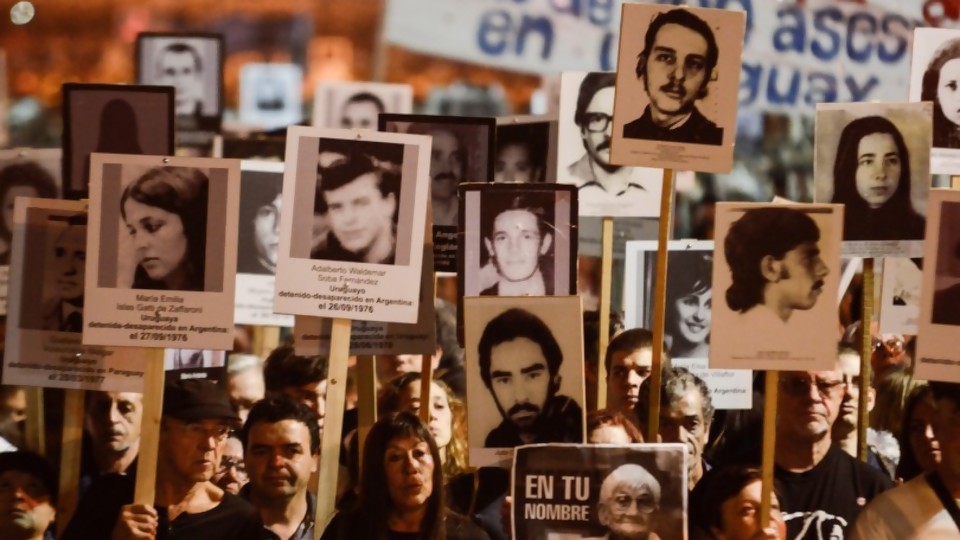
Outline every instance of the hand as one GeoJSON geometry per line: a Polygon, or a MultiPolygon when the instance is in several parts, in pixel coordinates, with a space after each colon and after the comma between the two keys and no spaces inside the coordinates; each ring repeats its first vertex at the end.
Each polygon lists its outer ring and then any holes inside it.
{"type": "Polygon", "coordinates": [[[156,511],[151,505],[137,505],[126,505],[122,507],[113,531],[112,540],[155,540],[158,526],[158,516],[156,511]]]}

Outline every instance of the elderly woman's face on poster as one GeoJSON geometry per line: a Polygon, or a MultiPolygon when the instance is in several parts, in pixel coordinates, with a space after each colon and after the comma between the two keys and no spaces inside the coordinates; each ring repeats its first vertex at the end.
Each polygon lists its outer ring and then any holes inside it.
{"type": "Polygon", "coordinates": [[[884,205],[894,194],[897,190],[901,174],[902,160],[893,136],[887,133],[872,133],[865,136],[860,140],[857,153],[856,184],[857,192],[871,208],[878,208],[884,205]]]}
{"type": "Polygon", "coordinates": [[[255,242],[258,258],[275,268],[277,260],[279,237],[279,220],[282,204],[282,195],[278,193],[273,201],[259,208],[254,218],[254,224],[255,242]]]}
{"type": "Polygon", "coordinates": [[[960,125],[960,58],[950,60],[943,65],[939,73],[939,78],[937,86],[937,100],[944,115],[953,124],[960,125]]]}
{"type": "Polygon", "coordinates": [[[167,281],[184,267],[188,252],[188,241],[181,217],[176,214],[157,207],[144,204],[130,198],[124,203],[125,222],[135,250],[135,259],[152,280],[167,281]]]}

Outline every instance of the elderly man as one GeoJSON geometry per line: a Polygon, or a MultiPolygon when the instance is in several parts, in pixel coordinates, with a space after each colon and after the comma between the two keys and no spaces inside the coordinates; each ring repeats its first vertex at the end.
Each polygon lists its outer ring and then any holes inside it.
{"type": "Polygon", "coordinates": [[[47,538],[47,533],[56,516],[57,493],[57,476],[42,456],[26,451],[0,453],[0,538],[7,540],[42,540],[47,538]]]}
{"type": "Polygon", "coordinates": [[[656,478],[640,465],[632,464],[624,464],[613,470],[601,483],[597,514],[599,522],[610,531],[604,538],[611,540],[660,540],[655,531],[661,496],[661,487],[656,478]]]}

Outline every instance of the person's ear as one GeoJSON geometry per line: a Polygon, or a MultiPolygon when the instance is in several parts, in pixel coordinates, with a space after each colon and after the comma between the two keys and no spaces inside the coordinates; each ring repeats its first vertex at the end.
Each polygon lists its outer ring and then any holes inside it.
{"type": "Polygon", "coordinates": [[[484,237],[483,242],[487,250],[487,253],[490,259],[495,259],[495,254],[492,242],[488,239],[484,237]]]}
{"type": "Polygon", "coordinates": [[[714,526],[710,526],[709,529],[710,529],[711,537],[716,540],[726,540],[727,537],[723,531],[714,526]]]}
{"type": "Polygon", "coordinates": [[[870,412],[873,410],[876,402],[876,390],[872,386],[868,386],[868,390],[867,411],[870,412]]]}
{"type": "Polygon", "coordinates": [[[540,255],[546,255],[550,248],[552,244],[552,234],[548,232],[543,237],[541,241],[540,255]]]}
{"type": "Polygon", "coordinates": [[[550,387],[551,394],[556,394],[559,390],[561,386],[562,380],[562,376],[558,373],[552,377],[550,387]]]}
{"type": "Polygon", "coordinates": [[[395,217],[397,208],[397,199],[395,193],[389,193],[386,198],[387,198],[387,204],[389,205],[389,209],[388,213],[391,217],[395,217]]]}
{"type": "Polygon", "coordinates": [[[782,267],[782,261],[775,258],[771,255],[765,255],[760,261],[760,272],[761,274],[767,282],[775,282],[779,281],[782,267]]]}

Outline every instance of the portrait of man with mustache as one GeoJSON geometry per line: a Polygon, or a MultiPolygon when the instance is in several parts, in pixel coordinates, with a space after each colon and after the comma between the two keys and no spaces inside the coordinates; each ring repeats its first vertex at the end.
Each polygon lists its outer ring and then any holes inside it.
{"type": "Polygon", "coordinates": [[[84,297],[86,242],[86,215],[79,215],[66,218],[66,227],[58,236],[53,252],[54,282],[46,284],[45,289],[53,292],[52,297],[44,304],[42,329],[56,331],[77,333],[82,332],[84,297]]]}
{"type": "Polygon", "coordinates": [[[714,145],[722,145],[723,129],[704,116],[697,108],[695,102],[706,98],[719,56],[717,43],[713,31],[705,21],[687,9],[675,9],[658,15],[649,25],[644,38],[644,48],[638,56],[635,72],[638,79],[642,80],[649,102],[641,116],[623,126],[623,138],[714,145]]]}

